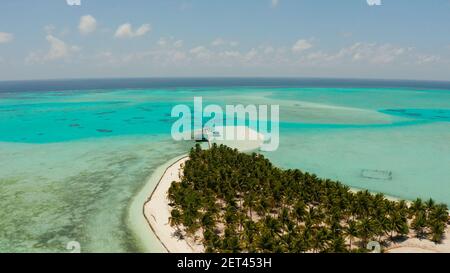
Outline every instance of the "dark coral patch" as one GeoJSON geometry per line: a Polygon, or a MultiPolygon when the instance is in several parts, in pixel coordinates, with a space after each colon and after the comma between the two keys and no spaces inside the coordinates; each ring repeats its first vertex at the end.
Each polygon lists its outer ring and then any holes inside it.
{"type": "Polygon", "coordinates": [[[102,115],[107,115],[116,113],[116,111],[110,111],[108,112],[104,112],[96,113],[95,115],[101,116],[102,115]]]}
{"type": "Polygon", "coordinates": [[[114,131],[107,129],[106,129],[97,129],[96,131],[100,133],[110,133],[114,131]]]}

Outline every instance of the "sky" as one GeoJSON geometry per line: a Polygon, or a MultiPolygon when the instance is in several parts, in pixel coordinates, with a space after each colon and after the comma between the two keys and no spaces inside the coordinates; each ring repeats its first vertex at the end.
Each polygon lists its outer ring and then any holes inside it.
{"type": "Polygon", "coordinates": [[[67,0],[0,0],[0,80],[132,77],[315,77],[437,80],[450,80],[450,0],[225,0],[81,0],[81,5],[68,5],[67,0]]]}

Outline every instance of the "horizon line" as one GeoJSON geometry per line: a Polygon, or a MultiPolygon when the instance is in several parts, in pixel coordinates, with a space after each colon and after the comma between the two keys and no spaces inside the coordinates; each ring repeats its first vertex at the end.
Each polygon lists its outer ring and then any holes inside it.
{"type": "Polygon", "coordinates": [[[56,78],[30,79],[4,80],[0,79],[0,83],[8,83],[31,82],[60,81],[78,81],[101,80],[160,80],[181,79],[185,80],[194,79],[215,79],[219,80],[234,79],[249,79],[260,80],[264,79],[283,80],[343,80],[341,81],[350,80],[362,81],[399,82],[423,82],[446,83],[450,84],[450,80],[424,79],[387,78],[385,78],[347,77],[316,77],[288,76],[150,76],[148,77],[92,77],[56,78]]]}

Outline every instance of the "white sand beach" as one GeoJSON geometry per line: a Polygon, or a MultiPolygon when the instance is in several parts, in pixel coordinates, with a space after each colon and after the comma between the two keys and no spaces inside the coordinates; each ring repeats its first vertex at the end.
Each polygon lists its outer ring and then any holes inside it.
{"type": "Polygon", "coordinates": [[[412,233],[409,238],[403,242],[390,246],[386,251],[388,253],[450,253],[450,228],[447,228],[444,240],[440,244],[436,244],[429,240],[419,239],[412,236],[412,233]]]}
{"type": "Polygon", "coordinates": [[[219,132],[220,136],[218,137],[212,135],[209,139],[211,143],[215,143],[218,145],[225,145],[232,148],[237,149],[240,151],[250,151],[257,150],[262,147],[264,143],[265,137],[264,135],[246,126],[226,126],[222,127],[216,127],[215,131],[219,132]]]}
{"type": "Polygon", "coordinates": [[[167,168],[149,199],[144,206],[144,214],[147,221],[160,242],[169,253],[195,253],[204,251],[203,245],[196,243],[189,239],[179,240],[175,235],[176,229],[170,226],[169,221],[171,210],[168,198],[167,193],[172,183],[181,181],[182,169],[184,163],[190,158],[184,157],[167,168]]]}

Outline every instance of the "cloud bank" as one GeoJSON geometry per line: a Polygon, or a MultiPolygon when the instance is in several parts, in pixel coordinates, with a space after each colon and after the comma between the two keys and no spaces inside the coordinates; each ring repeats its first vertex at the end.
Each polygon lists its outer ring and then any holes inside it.
{"type": "Polygon", "coordinates": [[[14,35],[10,33],[4,32],[0,32],[0,44],[8,43],[13,41],[14,39],[14,35]]]}
{"type": "Polygon", "coordinates": [[[144,24],[139,27],[136,31],[133,31],[133,27],[130,23],[127,23],[120,25],[117,29],[114,36],[117,38],[122,39],[127,39],[143,36],[152,30],[150,24],[144,24]]]}

